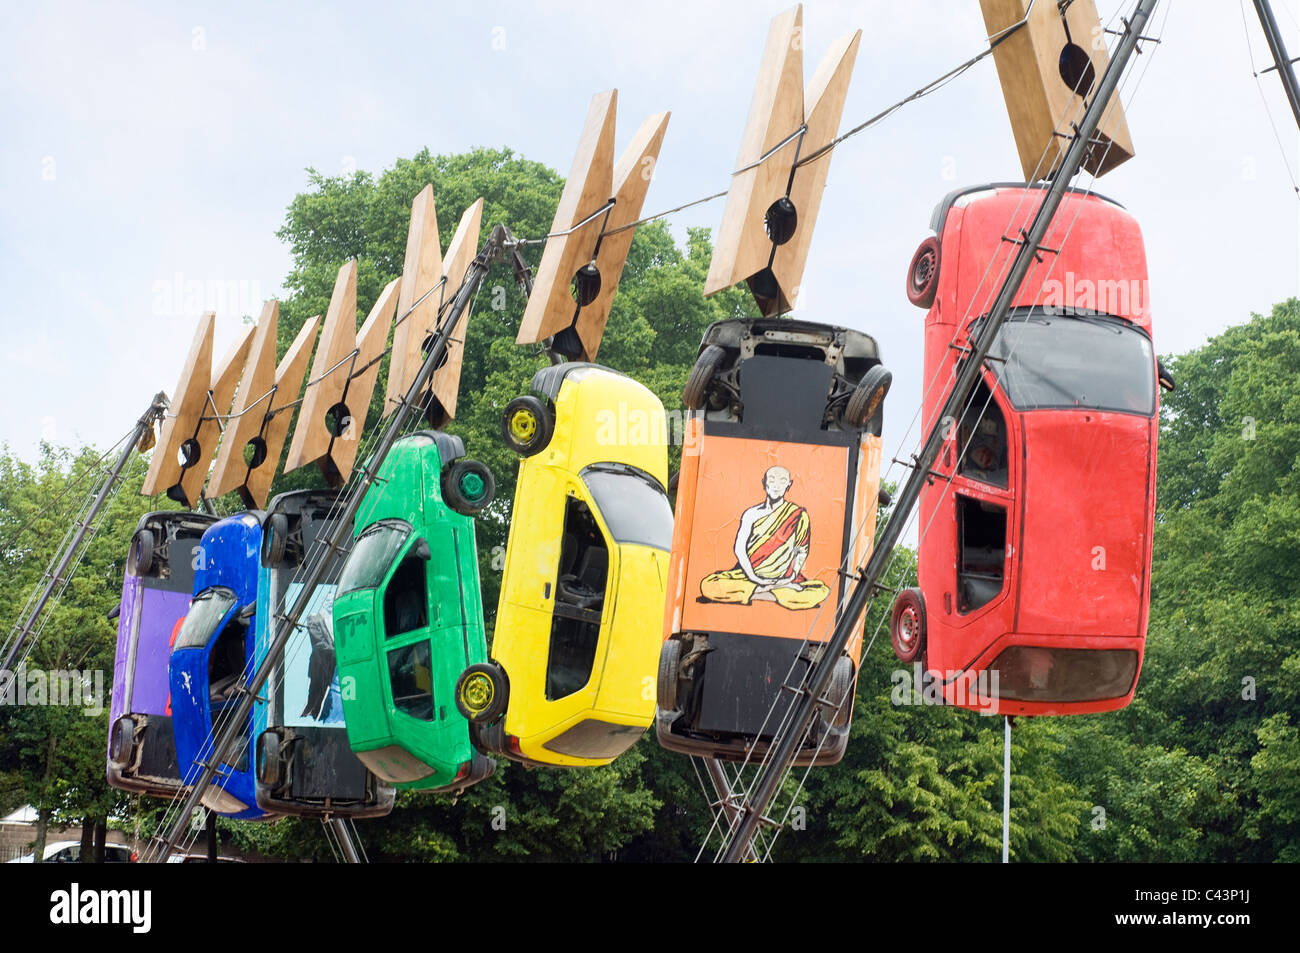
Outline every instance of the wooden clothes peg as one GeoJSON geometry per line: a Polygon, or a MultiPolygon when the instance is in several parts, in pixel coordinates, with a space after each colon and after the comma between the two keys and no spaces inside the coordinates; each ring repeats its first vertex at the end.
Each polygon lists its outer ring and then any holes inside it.
{"type": "Polygon", "coordinates": [[[639,218],[671,113],[655,114],[644,121],[616,165],[613,158],[618,90],[610,90],[593,96],[572,166],[554,218],[516,339],[519,345],[552,339],[552,350],[578,360],[595,360],[635,230],[630,226],[639,218]]]}
{"type": "Polygon", "coordinates": [[[790,311],[797,297],[833,150],[820,151],[836,137],[861,36],[860,30],[832,42],[804,96],[802,5],[772,19],[753,98],[704,291],[706,297],[742,281],[747,282],[763,315],[771,316],[790,311]]]}
{"type": "MultiPolygon", "coordinates": [[[[435,331],[440,308],[455,295],[478,249],[484,200],[480,197],[463,213],[446,253],[442,256],[433,188],[429,183],[413,200],[403,269],[396,301],[398,323],[394,329],[392,353],[383,414],[386,418],[406,396],[423,362],[425,345],[435,331]]],[[[440,426],[455,416],[468,316],[467,308],[450,335],[442,363],[434,372],[423,410],[433,426],[440,426]]]]}
{"type": "MultiPolygon", "coordinates": [[[[1027,18],[1027,22],[994,46],[993,55],[1026,182],[1049,178],[1064,157],[1073,133],[1071,124],[1082,116],[1087,98],[1110,62],[1094,0],[1073,0],[1062,14],[1056,2],[1021,0],[979,0],[990,38],[1027,18]]],[[[1134,150],[1118,92],[1111,99],[1097,129],[1095,145],[1087,153],[1082,166],[1098,177],[1133,157],[1134,150]]]]}
{"type": "Polygon", "coordinates": [[[171,409],[174,413],[165,420],[141,490],[142,495],[153,495],[164,490],[169,498],[192,508],[198,501],[222,428],[217,416],[229,413],[245,358],[251,345],[254,327],[246,325],[241,328],[233,345],[214,370],[211,361],[216,313],[206,312],[202,316],[179,380],[171,409]]]}

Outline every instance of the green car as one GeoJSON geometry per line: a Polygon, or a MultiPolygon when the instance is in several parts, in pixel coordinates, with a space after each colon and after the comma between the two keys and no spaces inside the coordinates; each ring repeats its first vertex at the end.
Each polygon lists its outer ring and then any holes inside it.
{"type": "Polygon", "coordinates": [[[426,429],[395,441],[355,518],[354,544],[341,569],[333,607],[334,638],[348,741],[355,754],[373,774],[398,788],[458,792],[494,773],[496,763],[478,752],[471,743],[468,723],[453,700],[456,680],[467,666],[488,661],[473,518],[494,498],[494,480],[485,464],[465,458],[461,438],[426,429]]]}

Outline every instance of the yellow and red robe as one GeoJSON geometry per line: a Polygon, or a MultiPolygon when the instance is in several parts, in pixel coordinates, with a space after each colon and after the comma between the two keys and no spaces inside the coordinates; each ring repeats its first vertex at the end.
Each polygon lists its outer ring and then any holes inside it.
{"type": "MultiPolygon", "coordinates": [[[[779,506],[755,520],[745,545],[755,575],[766,582],[786,581],[785,585],[775,586],[768,590],[779,605],[792,610],[813,608],[821,604],[829,594],[828,585],[816,579],[808,579],[800,571],[791,578],[798,553],[808,549],[811,532],[810,519],[805,508],[783,500],[779,506]]],[[[710,573],[701,582],[701,596],[714,602],[750,604],[758,587],[738,565],[734,569],[710,573]]]]}

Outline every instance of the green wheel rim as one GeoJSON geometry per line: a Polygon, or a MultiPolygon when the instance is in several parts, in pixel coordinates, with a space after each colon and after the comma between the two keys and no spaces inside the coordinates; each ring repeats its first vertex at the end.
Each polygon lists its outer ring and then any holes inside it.
{"type": "Polygon", "coordinates": [[[469,500],[476,501],[484,496],[486,489],[486,484],[482,476],[477,473],[471,472],[463,475],[460,482],[460,489],[469,500]]]}
{"type": "Polygon", "coordinates": [[[461,688],[461,699],[467,709],[476,714],[486,711],[493,699],[494,693],[491,679],[481,672],[477,672],[467,678],[461,688]]]}

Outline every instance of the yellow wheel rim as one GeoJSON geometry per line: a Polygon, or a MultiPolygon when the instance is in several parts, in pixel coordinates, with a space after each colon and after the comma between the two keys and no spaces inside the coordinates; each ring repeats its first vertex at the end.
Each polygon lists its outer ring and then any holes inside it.
{"type": "Polygon", "coordinates": [[[494,690],[490,677],[480,672],[476,672],[467,678],[461,687],[461,699],[467,709],[476,714],[486,710],[492,702],[494,695],[494,690]]]}
{"type": "Polygon", "coordinates": [[[511,416],[509,426],[511,435],[520,442],[526,442],[532,438],[537,431],[538,423],[536,416],[530,411],[525,409],[518,409],[511,416]]]}

